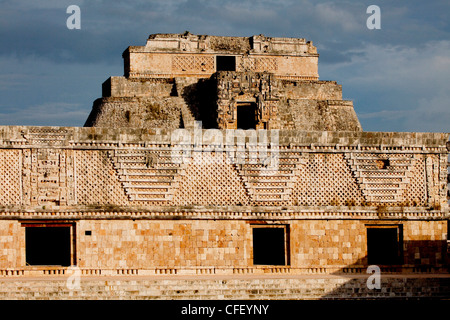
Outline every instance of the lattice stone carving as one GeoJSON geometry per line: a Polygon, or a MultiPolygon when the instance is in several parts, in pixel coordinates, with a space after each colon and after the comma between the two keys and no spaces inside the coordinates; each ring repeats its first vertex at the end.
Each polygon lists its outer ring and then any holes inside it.
{"type": "Polygon", "coordinates": [[[416,160],[413,154],[389,154],[367,153],[346,153],[345,156],[351,168],[353,173],[361,187],[364,197],[368,203],[382,203],[386,205],[392,204],[397,204],[402,202],[405,188],[410,182],[411,172],[414,166],[416,160]]]}
{"type": "Polygon", "coordinates": [[[79,151],[75,151],[76,184],[77,198],[78,204],[93,205],[91,204],[114,205],[125,205],[129,203],[123,188],[120,182],[116,171],[113,166],[111,159],[108,156],[106,151],[100,151],[83,150],[79,151]]]}
{"type": "Polygon", "coordinates": [[[278,70],[278,66],[277,59],[272,57],[242,57],[241,61],[239,66],[240,66],[241,71],[264,72],[274,72],[278,70]]]}
{"type": "Polygon", "coordinates": [[[250,57],[243,56],[240,61],[240,71],[255,71],[255,59],[250,57]]]}
{"type": "Polygon", "coordinates": [[[203,72],[207,71],[209,72],[214,71],[214,56],[189,55],[175,55],[172,60],[172,72],[190,71],[194,71],[203,72]]]}
{"type": "Polygon", "coordinates": [[[21,204],[21,181],[22,162],[21,164],[22,150],[0,150],[0,205],[8,205],[21,204]]]}
{"type": "Polygon", "coordinates": [[[364,200],[360,189],[345,159],[343,154],[337,154],[317,153],[309,155],[308,160],[305,166],[301,167],[298,173],[298,180],[292,195],[292,203],[295,205],[320,206],[333,205],[360,205],[364,200]]]}
{"type": "Polygon", "coordinates": [[[415,155],[415,162],[414,166],[411,170],[411,175],[410,182],[404,190],[403,196],[404,200],[404,204],[408,206],[425,206],[427,203],[426,193],[425,174],[425,162],[423,156],[419,155],[415,155]]]}
{"type": "Polygon", "coordinates": [[[271,72],[276,71],[278,68],[277,62],[276,58],[270,58],[268,57],[264,58],[260,57],[262,58],[256,58],[255,61],[255,71],[260,72],[266,71],[271,72]]]}
{"type": "Polygon", "coordinates": [[[226,160],[224,153],[196,152],[188,165],[181,181],[177,192],[174,197],[173,204],[178,205],[245,205],[249,204],[249,198],[241,178],[236,170],[235,165],[226,160]]]}
{"type": "Polygon", "coordinates": [[[172,159],[171,151],[156,150],[152,151],[148,150],[116,150],[107,152],[112,161],[130,201],[170,201],[173,197],[174,190],[178,187],[180,176],[184,169],[184,164],[176,163],[172,159]]]}

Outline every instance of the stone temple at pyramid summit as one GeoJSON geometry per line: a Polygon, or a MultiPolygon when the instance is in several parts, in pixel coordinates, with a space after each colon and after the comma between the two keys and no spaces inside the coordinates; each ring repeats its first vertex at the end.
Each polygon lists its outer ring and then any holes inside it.
{"type": "Polygon", "coordinates": [[[181,298],[286,299],[450,297],[448,175],[449,133],[393,132],[364,132],[351,101],[342,99],[342,87],[335,81],[318,80],[318,51],[311,41],[300,38],[277,38],[257,35],[246,38],[185,34],[151,34],[144,46],[130,46],[123,52],[124,76],[111,76],[102,85],[102,96],[95,101],[83,127],[0,126],[0,298],[181,298]],[[379,287],[368,285],[370,275],[380,277],[379,287]],[[79,287],[69,286],[66,279],[79,277],[79,287]]]}

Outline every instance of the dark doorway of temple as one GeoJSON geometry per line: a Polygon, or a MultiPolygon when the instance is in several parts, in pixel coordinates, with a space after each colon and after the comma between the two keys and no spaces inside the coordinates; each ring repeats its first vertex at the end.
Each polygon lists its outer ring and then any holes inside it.
{"type": "Polygon", "coordinates": [[[399,252],[401,248],[400,241],[400,228],[397,226],[392,226],[390,227],[373,227],[367,228],[367,238],[368,260],[368,264],[381,265],[387,265],[400,264],[401,261],[399,252]]]}
{"type": "Polygon", "coordinates": [[[257,119],[257,107],[256,103],[250,102],[238,102],[237,105],[237,129],[245,129],[243,130],[252,129],[256,129],[257,119]]]}
{"type": "Polygon", "coordinates": [[[286,228],[282,227],[253,227],[253,265],[286,265],[286,254],[287,250],[286,241],[286,228]]]}
{"type": "Polygon", "coordinates": [[[216,59],[216,70],[219,71],[236,71],[236,60],[235,56],[217,56],[216,59]]]}
{"type": "Polygon", "coordinates": [[[50,226],[29,226],[25,228],[26,265],[40,265],[63,266],[71,266],[71,237],[70,226],[50,226]]]}

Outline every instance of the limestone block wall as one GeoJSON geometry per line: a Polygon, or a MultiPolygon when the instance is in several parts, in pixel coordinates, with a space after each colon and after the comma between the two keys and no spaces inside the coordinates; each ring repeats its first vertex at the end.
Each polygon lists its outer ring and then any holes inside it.
{"type": "MultiPolygon", "coordinates": [[[[420,274],[415,276],[411,275],[387,275],[381,277],[381,289],[372,290],[367,287],[367,282],[369,275],[350,275],[330,276],[326,275],[296,276],[277,275],[270,277],[259,277],[237,276],[231,279],[224,279],[220,277],[197,277],[196,279],[170,276],[150,279],[133,277],[129,278],[113,278],[109,277],[107,281],[97,278],[81,277],[81,290],[74,290],[67,286],[67,277],[48,278],[36,280],[12,279],[4,278],[0,280],[0,299],[37,300],[59,299],[94,300],[106,299],[115,300],[133,299],[148,300],[192,300],[208,300],[212,299],[223,300],[224,305],[230,300],[300,300],[345,299],[354,300],[365,299],[390,300],[397,304],[399,299],[419,300],[424,299],[449,300],[450,284],[449,278],[444,275],[426,275],[420,274]]],[[[178,317],[180,313],[179,308],[165,309],[166,316],[178,317]]],[[[279,306],[276,313],[281,317],[290,315],[293,311],[279,306]]],[[[409,315],[416,311],[410,309],[409,315]]],[[[30,315],[36,310],[32,308],[30,315]]]]}
{"type": "Polygon", "coordinates": [[[25,234],[23,228],[20,227],[20,223],[15,220],[0,220],[0,268],[12,268],[21,267],[25,265],[24,255],[25,253],[25,234]]]}
{"type": "Polygon", "coordinates": [[[335,131],[362,130],[351,100],[342,100],[342,87],[335,82],[329,81],[303,81],[281,80],[272,73],[245,70],[241,72],[230,72],[223,71],[215,73],[210,78],[202,79],[184,77],[166,78],[137,78],[111,77],[102,84],[103,98],[96,100],[85,126],[126,127],[151,127],[168,126],[173,129],[181,125],[180,117],[183,123],[192,118],[202,122],[204,128],[237,129],[237,104],[245,102],[257,104],[257,120],[256,129],[291,129],[311,131],[335,131]]]}
{"type": "Polygon", "coordinates": [[[109,77],[102,85],[102,97],[161,97],[161,98],[170,96],[173,88],[173,80],[165,79],[145,79],[139,80],[122,77],[109,77]]]}
{"type": "Polygon", "coordinates": [[[154,221],[138,220],[115,221],[107,220],[94,221],[90,220],[84,220],[79,222],[77,230],[79,237],[77,244],[79,253],[78,255],[79,267],[84,268],[120,268],[143,269],[197,267],[244,267],[249,265],[250,234],[248,224],[238,221],[187,221],[159,220],[154,221]],[[93,233],[89,236],[84,235],[87,229],[93,233]]]}
{"type": "Polygon", "coordinates": [[[294,267],[310,268],[320,266],[359,267],[368,265],[367,226],[388,225],[392,226],[401,225],[403,229],[403,266],[445,266],[448,261],[446,257],[447,221],[401,221],[397,220],[383,221],[363,220],[340,220],[328,221],[324,220],[294,221],[290,226],[292,265],[294,267]]]}
{"type": "Polygon", "coordinates": [[[361,126],[357,117],[351,101],[341,100],[336,100],[298,99],[289,99],[279,102],[280,128],[310,131],[318,131],[322,130],[329,131],[352,130],[358,131],[362,130],[361,126]]]}
{"type": "MultiPolygon", "coordinates": [[[[293,273],[305,273],[322,268],[326,273],[342,271],[347,268],[367,268],[368,264],[367,230],[368,226],[402,226],[402,263],[391,267],[402,267],[412,272],[413,268],[426,267],[444,271],[448,263],[446,249],[447,230],[446,221],[409,221],[393,219],[386,220],[360,219],[289,219],[285,220],[273,219],[258,220],[237,219],[201,220],[183,219],[179,220],[167,219],[92,219],[86,218],[71,221],[75,226],[73,254],[76,259],[76,265],[81,268],[102,270],[115,269],[149,270],[153,272],[166,269],[180,270],[184,269],[201,270],[211,273],[221,270],[225,272],[235,273],[241,270],[252,273],[251,268],[288,268],[293,273]],[[286,249],[288,260],[284,266],[260,266],[253,263],[254,246],[252,232],[252,227],[261,226],[286,226],[289,231],[286,236],[288,245],[286,249]]],[[[28,268],[25,264],[25,220],[20,221],[2,220],[0,224],[0,269],[19,269],[28,268]]],[[[28,266],[30,270],[36,267],[28,266]]]]}
{"type": "Polygon", "coordinates": [[[403,225],[404,255],[405,263],[412,265],[420,265],[427,266],[441,264],[446,262],[450,262],[447,253],[448,227],[448,221],[442,221],[434,223],[414,221],[408,223],[403,225]]]}
{"type": "Polygon", "coordinates": [[[71,226],[71,260],[87,270],[112,269],[154,270],[199,268],[211,272],[221,268],[227,272],[252,272],[256,270],[292,270],[297,273],[324,267],[329,273],[344,268],[360,268],[367,265],[367,226],[398,226],[402,232],[402,267],[413,268],[423,267],[444,268],[447,262],[447,148],[448,134],[428,133],[329,132],[295,131],[259,132],[260,142],[268,147],[269,154],[277,151],[279,163],[274,167],[249,136],[226,136],[234,131],[183,130],[181,137],[190,139],[190,151],[183,157],[175,150],[179,146],[172,129],[153,129],[37,127],[0,127],[0,160],[1,166],[0,185],[4,191],[0,205],[0,269],[29,270],[25,263],[25,227],[31,223],[51,224],[64,223],[71,226]],[[288,243],[286,251],[288,259],[285,266],[253,266],[252,227],[284,227],[288,243]]]}
{"type": "Polygon", "coordinates": [[[84,126],[109,127],[128,127],[145,128],[164,127],[174,129],[180,127],[181,115],[181,110],[183,102],[175,97],[166,96],[160,97],[147,94],[147,96],[138,97],[109,97],[98,99],[94,102],[92,110],[84,126]]]}
{"type": "MultiPolygon", "coordinates": [[[[223,56],[223,53],[187,53],[179,52],[175,53],[171,52],[164,53],[144,51],[144,47],[130,47],[123,53],[125,63],[129,63],[129,66],[125,66],[125,76],[131,78],[159,78],[182,77],[184,76],[206,78],[211,76],[214,72],[219,71],[217,64],[217,56],[223,56]]],[[[226,53],[225,56],[235,56],[235,62],[234,71],[270,72],[275,74],[277,78],[289,80],[318,80],[318,56],[294,56],[272,55],[268,54],[262,55],[253,54],[247,55],[226,53]]]]}
{"type": "Polygon", "coordinates": [[[305,99],[328,100],[342,100],[342,86],[338,84],[334,81],[319,81],[321,80],[313,81],[294,81],[282,80],[281,83],[285,96],[289,99],[305,99]]]}
{"type": "Polygon", "coordinates": [[[314,57],[279,57],[277,60],[277,69],[274,73],[279,79],[296,80],[318,80],[318,56],[314,57]]]}
{"type": "Polygon", "coordinates": [[[311,42],[307,42],[303,39],[254,37],[249,38],[243,37],[225,37],[170,34],[158,34],[150,36],[145,46],[130,46],[123,52],[125,76],[133,78],[152,77],[178,77],[183,76],[208,77],[218,70],[216,56],[235,56],[234,71],[271,72],[281,78],[291,80],[318,80],[318,58],[317,51],[311,42]]]}

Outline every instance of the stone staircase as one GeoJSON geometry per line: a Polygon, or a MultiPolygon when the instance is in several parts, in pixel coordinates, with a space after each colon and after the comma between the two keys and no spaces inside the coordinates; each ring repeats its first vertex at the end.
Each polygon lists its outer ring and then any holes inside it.
{"type": "Polygon", "coordinates": [[[193,129],[195,124],[195,118],[192,112],[189,107],[185,102],[185,101],[181,96],[184,87],[195,83],[199,80],[195,78],[191,78],[175,77],[175,85],[176,91],[178,95],[177,97],[172,97],[181,108],[181,112],[184,128],[189,129],[193,129]]]}
{"type": "Polygon", "coordinates": [[[181,115],[183,123],[185,129],[193,129],[196,121],[191,111],[185,102],[183,98],[179,97],[172,97],[173,100],[177,102],[175,103],[180,106],[181,111],[181,115]]]}
{"type": "Polygon", "coordinates": [[[182,163],[173,157],[170,150],[157,150],[153,151],[147,150],[115,150],[108,151],[108,155],[111,159],[118,174],[120,180],[130,201],[168,201],[172,200],[174,192],[178,186],[184,167],[182,163]]]}
{"type": "Polygon", "coordinates": [[[279,151],[278,157],[278,165],[273,168],[268,167],[268,164],[264,163],[264,159],[259,159],[251,160],[246,156],[245,163],[237,164],[238,173],[242,179],[252,200],[256,202],[267,202],[275,204],[289,200],[297,179],[297,173],[300,165],[306,164],[306,160],[301,158],[297,153],[279,151]]]}
{"type": "Polygon", "coordinates": [[[410,181],[410,173],[416,160],[412,154],[388,154],[352,153],[344,153],[347,160],[357,181],[360,185],[363,194],[367,202],[372,203],[397,203],[402,202],[404,190],[410,181]]]}
{"type": "Polygon", "coordinates": [[[381,277],[381,289],[367,289],[367,276],[353,277],[326,276],[292,277],[281,278],[277,277],[254,278],[244,277],[225,278],[211,277],[188,278],[166,277],[158,278],[120,277],[82,277],[78,285],[67,281],[66,277],[60,277],[33,279],[0,279],[0,299],[38,300],[45,299],[83,299],[87,300],[124,299],[131,300],[156,299],[160,300],[191,299],[233,299],[250,300],[303,299],[427,299],[450,299],[450,277],[429,276],[425,277],[409,277],[399,276],[381,277]]]}

